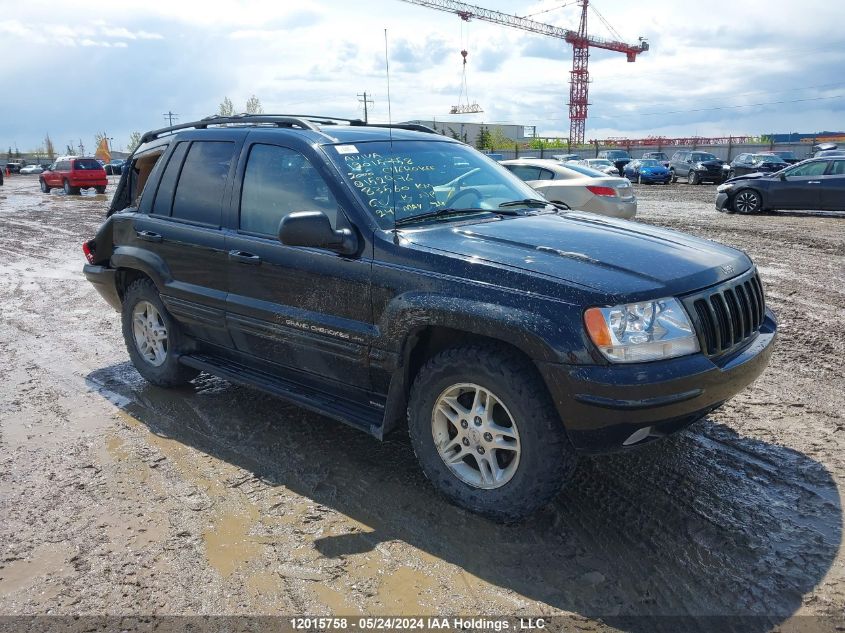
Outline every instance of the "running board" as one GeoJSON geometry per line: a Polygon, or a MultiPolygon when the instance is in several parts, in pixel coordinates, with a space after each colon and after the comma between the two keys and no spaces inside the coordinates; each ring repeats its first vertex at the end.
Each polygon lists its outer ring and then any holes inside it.
{"type": "Polygon", "coordinates": [[[230,382],[257,389],[285,399],[301,407],[342,422],[382,438],[384,409],[364,405],[326,393],[300,383],[289,380],[225,359],[204,354],[193,354],[179,356],[179,362],[185,365],[220,377],[230,382]]]}

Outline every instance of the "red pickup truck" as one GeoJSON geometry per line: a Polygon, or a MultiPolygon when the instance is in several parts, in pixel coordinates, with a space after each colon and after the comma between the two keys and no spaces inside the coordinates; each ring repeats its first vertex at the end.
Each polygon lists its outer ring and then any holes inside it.
{"type": "Polygon", "coordinates": [[[80,189],[94,187],[99,194],[104,193],[108,182],[105,170],[101,164],[94,158],[69,157],[60,159],[40,175],[39,179],[42,192],[47,193],[53,188],[62,188],[67,195],[76,195],[80,193],[80,189]]]}

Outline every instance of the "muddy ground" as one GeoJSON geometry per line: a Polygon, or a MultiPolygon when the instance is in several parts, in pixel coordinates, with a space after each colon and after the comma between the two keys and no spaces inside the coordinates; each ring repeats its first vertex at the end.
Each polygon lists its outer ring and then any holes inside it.
{"type": "Polygon", "coordinates": [[[83,278],[81,244],[101,222],[114,182],[106,196],[40,194],[35,177],[11,176],[0,190],[0,614],[576,614],[575,629],[652,630],[638,615],[767,615],[745,630],[764,630],[800,615],[842,615],[845,599],[841,487],[845,479],[845,217],[816,213],[739,216],[714,212],[714,186],[638,186],[640,221],[679,229],[745,249],[758,262],[771,306],[780,318],[780,337],[770,367],[754,385],[682,435],[631,454],[583,459],[573,483],[550,505],[522,525],[500,526],[448,505],[437,496],[417,468],[408,441],[400,436],[382,444],[355,430],[256,392],[203,374],[191,388],[167,391],[147,385],[127,361],[118,319],[83,278]]]}

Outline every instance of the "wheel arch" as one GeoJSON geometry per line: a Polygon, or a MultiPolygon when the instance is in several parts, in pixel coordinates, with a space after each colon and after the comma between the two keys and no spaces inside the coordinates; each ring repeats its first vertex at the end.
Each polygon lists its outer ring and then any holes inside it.
{"type": "Polygon", "coordinates": [[[116,284],[118,293],[122,300],[126,289],[136,280],[140,278],[149,278],[160,292],[172,279],[166,265],[160,257],[148,251],[132,247],[119,247],[111,254],[110,265],[117,270],[116,277],[116,284]]]}

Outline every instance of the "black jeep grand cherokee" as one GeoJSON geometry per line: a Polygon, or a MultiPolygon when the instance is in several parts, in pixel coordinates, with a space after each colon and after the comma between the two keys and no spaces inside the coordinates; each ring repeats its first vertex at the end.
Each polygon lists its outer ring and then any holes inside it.
{"type": "Polygon", "coordinates": [[[264,115],[224,119],[214,118],[148,133],[124,170],[107,219],[94,239],[84,244],[86,277],[122,316],[123,333],[132,362],[147,380],[162,387],[186,383],[201,370],[276,394],[380,437],[406,426],[425,475],[452,501],[497,519],[518,519],[547,502],[573,472],[577,455],[639,445],[683,428],[725,402],[757,377],[770,359],[776,327],[754,264],[740,251],[676,232],[555,207],[492,160],[469,147],[418,126],[381,126],[337,119],[264,115]]]}

